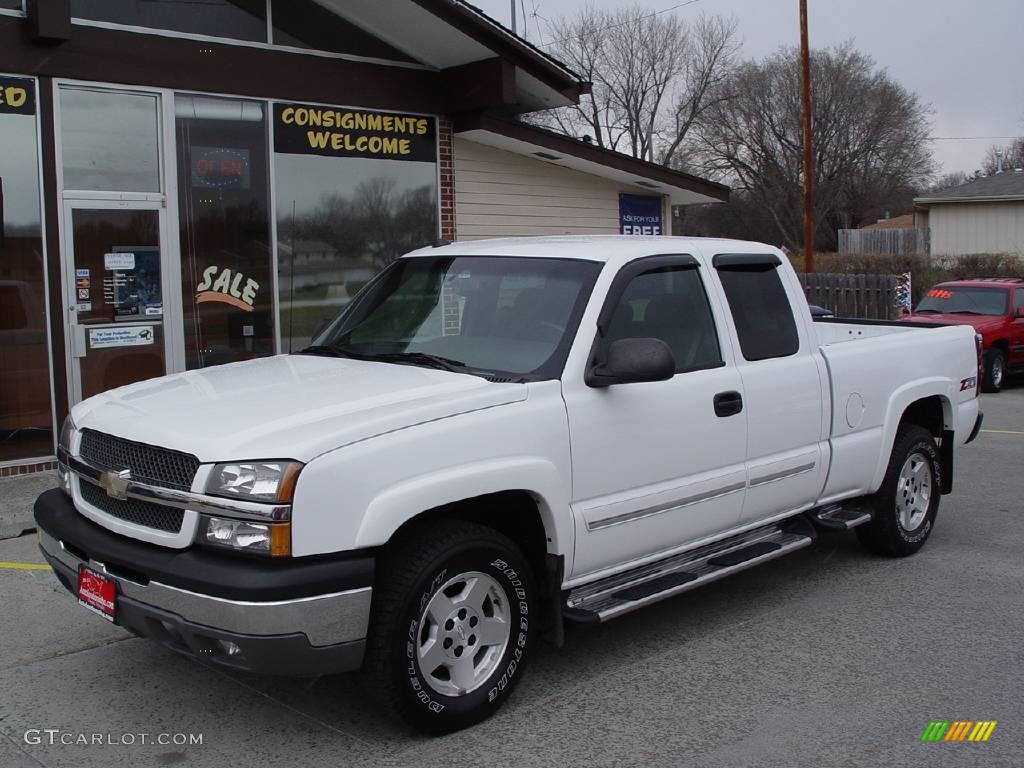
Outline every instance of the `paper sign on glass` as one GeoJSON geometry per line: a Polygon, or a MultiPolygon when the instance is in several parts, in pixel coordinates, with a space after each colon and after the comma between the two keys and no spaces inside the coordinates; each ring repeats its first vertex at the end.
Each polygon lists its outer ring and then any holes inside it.
{"type": "Polygon", "coordinates": [[[107,271],[124,270],[135,270],[135,253],[104,253],[104,266],[107,271]]]}
{"type": "Polygon", "coordinates": [[[154,327],[150,325],[144,326],[133,326],[89,329],[89,343],[91,349],[146,345],[152,345],[154,341],[154,327]]]}

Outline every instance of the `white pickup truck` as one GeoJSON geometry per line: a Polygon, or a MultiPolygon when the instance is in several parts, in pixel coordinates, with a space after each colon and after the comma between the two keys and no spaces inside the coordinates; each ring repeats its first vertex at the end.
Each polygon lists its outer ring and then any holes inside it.
{"type": "Polygon", "coordinates": [[[417,250],[384,269],[304,351],[148,380],[91,398],[75,407],[62,430],[59,455],[61,488],[42,494],[35,508],[41,547],[61,582],[85,606],[141,635],[205,661],[269,673],[317,675],[362,668],[374,693],[420,730],[443,733],[483,719],[500,706],[520,679],[532,646],[543,636],[561,644],[563,621],[601,622],[809,545],[820,528],[851,528],[874,553],[903,557],[921,548],[934,527],[940,496],[951,489],[955,452],[979,432],[979,347],[972,328],[908,323],[813,321],[796,275],[777,249],[750,242],[673,238],[572,237],[464,242],[417,250]]]}

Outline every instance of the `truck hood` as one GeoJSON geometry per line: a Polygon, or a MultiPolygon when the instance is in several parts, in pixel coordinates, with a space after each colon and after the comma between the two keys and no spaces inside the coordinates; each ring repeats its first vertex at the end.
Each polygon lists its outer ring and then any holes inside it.
{"type": "Polygon", "coordinates": [[[926,322],[949,325],[964,325],[973,327],[976,331],[983,334],[1000,327],[1005,323],[1005,317],[1001,316],[934,313],[910,314],[900,319],[904,321],[926,322]]]}
{"type": "Polygon", "coordinates": [[[302,355],[282,355],[167,376],[122,387],[85,400],[71,411],[76,425],[140,442],[188,452],[207,462],[253,459],[293,459],[306,462],[323,453],[357,441],[431,421],[524,400],[528,394],[526,385],[489,382],[476,376],[405,365],[302,355]]]}

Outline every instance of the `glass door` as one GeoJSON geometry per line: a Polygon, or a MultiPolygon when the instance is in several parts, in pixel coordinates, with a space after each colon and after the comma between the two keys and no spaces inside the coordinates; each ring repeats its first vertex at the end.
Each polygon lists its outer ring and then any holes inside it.
{"type": "Polygon", "coordinates": [[[46,303],[47,297],[40,197],[36,84],[34,79],[0,75],[0,463],[52,455],[54,451],[50,364],[46,303]]]}
{"type": "Polygon", "coordinates": [[[70,297],[70,329],[74,402],[116,387],[164,375],[168,370],[164,320],[164,245],[166,241],[165,214],[159,202],[74,201],[65,203],[64,236],[66,295],[70,297]]]}

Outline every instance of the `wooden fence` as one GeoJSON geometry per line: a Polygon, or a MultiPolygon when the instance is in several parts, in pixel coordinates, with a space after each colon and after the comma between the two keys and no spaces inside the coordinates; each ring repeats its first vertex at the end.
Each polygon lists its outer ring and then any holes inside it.
{"type": "Polygon", "coordinates": [[[830,309],[837,317],[846,318],[891,320],[897,318],[896,301],[897,275],[822,273],[798,273],[809,303],[830,309]]]}
{"type": "Polygon", "coordinates": [[[930,228],[907,228],[903,229],[839,229],[838,234],[838,253],[865,253],[887,255],[921,254],[928,255],[930,251],[930,228]]]}

